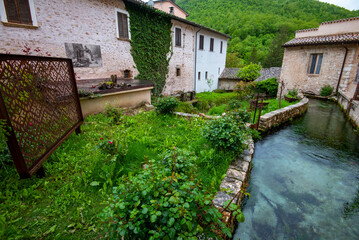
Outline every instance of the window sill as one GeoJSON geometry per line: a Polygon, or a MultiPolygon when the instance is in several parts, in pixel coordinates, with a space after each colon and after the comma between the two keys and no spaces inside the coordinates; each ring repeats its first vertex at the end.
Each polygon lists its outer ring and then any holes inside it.
{"type": "Polygon", "coordinates": [[[130,42],[131,40],[127,38],[123,38],[117,37],[118,40],[130,42]]]}
{"type": "Polygon", "coordinates": [[[308,77],[319,77],[321,75],[319,74],[308,74],[308,77]]]}
{"type": "Polygon", "coordinates": [[[182,48],[182,46],[176,46],[174,47],[181,48],[182,48]]]}
{"type": "Polygon", "coordinates": [[[30,29],[38,29],[39,27],[40,26],[36,26],[28,24],[22,24],[18,23],[6,22],[2,21],[2,23],[4,26],[11,27],[25,28],[30,29]]]}

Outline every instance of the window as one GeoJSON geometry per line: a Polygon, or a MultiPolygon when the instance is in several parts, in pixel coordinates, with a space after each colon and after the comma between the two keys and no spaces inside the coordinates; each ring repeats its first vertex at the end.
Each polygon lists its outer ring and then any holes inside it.
{"type": "Polygon", "coordinates": [[[202,79],[201,78],[201,74],[202,73],[198,72],[198,80],[202,79]]]}
{"type": "Polygon", "coordinates": [[[4,24],[5,25],[16,26],[13,24],[19,24],[31,26],[36,26],[37,28],[37,23],[34,5],[33,0],[0,0],[0,12],[1,20],[4,24]]]}
{"type": "Polygon", "coordinates": [[[181,34],[182,36],[181,29],[179,28],[175,28],[175,46],[180,47],[181,47],[182,44],[181,41],[182,43],[181,39],[182,41],[181,36],[182,38],[181,34]]]}
{"type": "Polygon", "coordinates": [[[170,14],[174,15],[174,7],[169,7],[170,10],[169,11],[170,14]]]}
{"type": "Polygon", "coordinates": [[[206,70],[205,74],[205,78],[207,81],[208,77],[208,72],[206,70]]]}
{"type": "Polygon", "coordinates": [[[223,53],[223,41],[221,41],[220,48],[220,53],[223,53]]]}
{"type": "Polygon", "coordinates": [[[210,38],[210,51],[213,52],[214,50],[214,38],[210,38]]]}
{"type": "Polygon", "coordinates": [[[117,37],[121,39],[130,39],[129,28],[128,17],[128,13],[122,10],[118,9],[116,9],[116,13],[117,17],[116,19],[117,27],[117,37]]]}
{"type": "Polygon", "coordinates": [[[124,73],[124,78],[127,79],[131,78],[131,71],[129,70],[125,70],[124,73]]]}
{"type": "Polygon", "coordinates": [[[309,66],[309,74],[319,74],[321,69],[322,62],[323,56],[323,54],[311,54],[311,62],[309,66]]]}
{"type": "Polygon", "coordinates": [[[218,68],[218,76],[220,73],[220,68],[218,68]]]}
{"type": "Polygon", "coordinates": [[[200,35],[199,44],[199,50],[204,50],[204,36],[202,35],[200,35]]]}
{"type": "Polygon", "coordinates": [[[180,67],[177,67],[176,70],[176,76],[181,76],[181,71],[180,67]]]}

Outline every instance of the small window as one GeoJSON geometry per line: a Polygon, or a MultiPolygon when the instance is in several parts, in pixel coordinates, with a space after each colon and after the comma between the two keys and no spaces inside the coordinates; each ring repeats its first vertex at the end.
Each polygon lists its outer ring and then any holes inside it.
{"type": "Polygon", "coordinates": [[[205,80],[209,79],[208,78],[208,72],[206,70],[205,75],[205,80]]]}
{"type": "Polygon", "coordinates": [[[131,71],[129,70],[125,70],[124,73],[124,78],[127,79],[131,78],[131,71]]]}
{"type": "Polygon", "coordinates": [[[223,41],[221,41],[220,48],[220,53],[223,53],[223,41]]]}
{"type": "Polygon", "coordinates": [[[175,46],[180,47],[181,47],[182,43],[181,42],[182,39],[181,38],[182,32],[181,34],[181,29],[179,28],[175,28],[175,46]]]}
{"type": "Polygon", "coordinates": [[[311,54],[311,62],[309,66],[309,74],[320,74],[321,66],[322,64],[323,54],[311,54]]]}
{"type": "Polygon", "coordinates": [[[181,76],[181,70],[178,66],[176,69],[176,76],[181,76]]]}
{"type": "Polygon", "coordinates": [[[12,23],[27,24],[32,25],[33,23],[31,16],[31,12],[29,2],[28,0],[4,0],[5,7],[6,11],[7,21],[12,23]]]}
{"type": "Polygon", "coordinates": [[[128,18],[128,14],[118,11],[117,12],[117,26],[118,28],[117,37],[123,39],[129,39],[129,35],[128,18]]]}
{"type": "Polygon", "coordinates": [[[198,72],[198,80],[202,79],[201,78],[201,74],[202,73],[198,72]]]}
{"type": "Polygon", "coordinates": [[[204,36],[202,35],[200,35],[199,44],[199,50],[204,50],[204,36]]]}
{"type": "Polygon", "coordinates": [[[214,50],[214,38],[210,38],[210,51],[213,52],[214,50]]]}
{"type": "Polygon", "coordinates": [[[218,76],[220,73],[220,68],[218,68],[218,76]]]}

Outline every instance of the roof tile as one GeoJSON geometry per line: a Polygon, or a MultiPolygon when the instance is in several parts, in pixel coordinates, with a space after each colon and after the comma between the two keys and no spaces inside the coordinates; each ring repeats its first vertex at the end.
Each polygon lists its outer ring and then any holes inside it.
{"type": "Polygon", "coordinates": [[[332,35],[318,36],[295,38],[289,41],[282,46],[284,47],[302,46],[309,45],[320,45],[327,44],[348,43],[355,43],[359,42],[359,34],[358,32],[356,33],[349,33],[332,35]]]}

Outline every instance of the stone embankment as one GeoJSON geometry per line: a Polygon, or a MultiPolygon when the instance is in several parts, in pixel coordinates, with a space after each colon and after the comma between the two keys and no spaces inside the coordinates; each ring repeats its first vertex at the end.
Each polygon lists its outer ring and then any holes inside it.
{"type": "Polygon", "coordinates": [[[261,116],[259,124],[259,129],[262,131],[266,131],[274,127],[276,127],[290,120],[303,114],[308,109],[308,105],[309,101],[308,98],[303,98],[299,103],[292,105],[288,106],[284,108],[273,111],[262,116],[261,116]]]}

